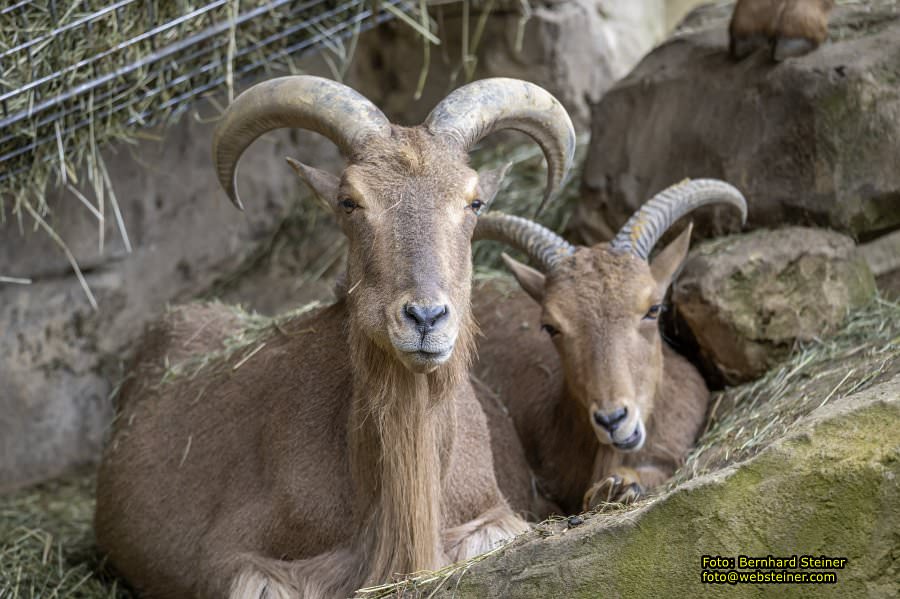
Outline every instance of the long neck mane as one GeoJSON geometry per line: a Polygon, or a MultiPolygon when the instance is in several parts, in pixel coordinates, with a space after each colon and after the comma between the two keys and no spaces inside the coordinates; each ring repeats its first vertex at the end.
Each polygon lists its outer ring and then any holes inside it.
{"type": "Polygon", "coordinates": [[[361,518],[360,539],[367,571],[364,578],[367,584],[384,583],[396,575],[440,567],[445,561],[442,547],[440,505],[442,476],[455,434],[454,399],[459,385],[466,384],[471,344],[462,332],[450,361],[428,375],[414,374],[393,357],[351,326],[350,336],[351,358],[354,373],[353,402],[348,424],[351,471],[356,489],[356,512],[361,518]]]}

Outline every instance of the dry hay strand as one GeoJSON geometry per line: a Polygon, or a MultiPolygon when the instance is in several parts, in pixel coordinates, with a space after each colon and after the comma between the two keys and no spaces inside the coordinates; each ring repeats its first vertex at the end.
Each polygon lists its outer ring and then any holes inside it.
{"type": "MultiPolygon", "coordinates": [[[[485,560],[503,551],[511,543],[515,543],[515,538],[486,552],[464,561],[452,564],[435,571],[425,571],[414,573],[398,581],[364,588],[356,591],[353,599],[382,599],[390,597],[403,598],[431,598],[441,589],[450,589],[459,584],[462,578],[473,565],[485,560]]],[[[516,539],[524,538],[533,533],[525,532],[516,539]]]]}
{"type": "Polygon", "coordinates": [[[900,303],[889,301],[876,295],[868,304],[851,312],[841,329],[830,337],[799,345],[788,360],[756,381],[720,392],[713,397],[706,431],[669,486],[673,485],[752,457],[786,432],[797,421],[819,407],[835,402],[890,378],[900,372],[900,303]]]}
{"type": "MultiPolygon", "coordinates": [[[[513,164],[504,180],[490,209],[530,217],[534,215],[542,200],[547,175],[542,150],[536,144],[514,144],[502,143],[473,153],[472,166],[477,169],[497,168],[508,162],[513,164]]],[[[571,171],[558,197],[551,203],[534,219],[550,229],[561,234],[565,231],[575,206],[580,196],[580,183],[589,139],[588,135],[580,135],[577,141],[575,157],[571,171]]],[[[492,241],[482,241],[474,246],[473,255],[476,280],[509,275],[500,257],[501,253],[505,252],[527,263],[528,257],[500,242],[492,241]]]]}
{"type": "Polygon", "coordinates": [[[173,364],[168,364],[160,383],[167,384],[183,378],[194,379],[200,375],[209,376],[228,371],[236,371],[257,353],[265,347],[268,339],[275,335],[290,336],[301,334],[309,331],[305,330],[288,332],[284,325],[321,307],[322,303],[317,301],[311,302],[274,317],[265,316],[255,312],[249,312],[239,305],[229,305],[216,301],[205,302],[226,309],[236,316],[240,324],[238,329],[225,338],[220,349],[197,355],[173,364]]]}

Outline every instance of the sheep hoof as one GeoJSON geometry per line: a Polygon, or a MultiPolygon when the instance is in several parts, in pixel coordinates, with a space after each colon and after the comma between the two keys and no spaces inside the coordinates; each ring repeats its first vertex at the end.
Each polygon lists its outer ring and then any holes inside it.
{"type": "Polygon", "coordinates": [[[602,511],[616,505],[627,505],[633,503],[643,496],[644,491],[638,480],[629,473],[614,473],[592,486],[584,496],[584,509],[602,511]]]}
{"type": "Polygon", "coordinates": [[[789,58],[802,56],[811,52],[817,48],[817,44],[806,38],[780,37],[776,39],[773,50],[773,59],[776,61],[782,61],[789,58]]]}
{"type": "Polygon", "coordinates": [[[766,36],[759,34],[754,34],[745,36],[733,35],[731,39],[730,50],[731,55],[735,60],[740,60],[748,56],[756,51],[760,48],[768,46],[769,41],[766,36]]]}

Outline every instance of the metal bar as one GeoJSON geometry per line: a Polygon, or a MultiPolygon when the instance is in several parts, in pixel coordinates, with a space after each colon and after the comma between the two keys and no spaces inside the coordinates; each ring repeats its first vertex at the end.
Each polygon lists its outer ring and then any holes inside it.
{"type": "Polygon", "coordinates": [[[0,15],[4,15],[14,11],[19,8],[27,5],[33,3],[34,0],[22,0],[22,1],[7,7],[0,10],[0,15]]]}

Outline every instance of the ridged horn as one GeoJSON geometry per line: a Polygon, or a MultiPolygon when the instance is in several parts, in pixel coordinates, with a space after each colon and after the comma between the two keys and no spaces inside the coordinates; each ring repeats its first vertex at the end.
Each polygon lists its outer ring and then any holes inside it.
{"type": "Polygon", "coordinates": [[[478,217],[473,240],[493,240],[502,242],[526,254],[537,266],[541,272],[548,273],[564,258],[574,253],[575,247],[549,229],[528,219],[497,212],[478,217]]]}
{"type": "Polygon", "coordinates": [[[338,82],[314,76],[288,76],[273,79],[257,84],[240,94],[226,110],[214,133],[212,149],[214,165],[220,183],[235,206],[243,210],[236,186],[237,165],[242,154],[253,141],[266,132],[281,128],[296,128],[307,129],[323,135],[336,144],[345,156],[351,155],[355,145],[371,134],[388,134],[390,124],[385,115],[366,98],[354,90],[338,82]]]}
{"type": "Polygon", "coordinates": [[[740,210],[742,226],[747,220],[747,205],[744,196],[733,186],[723,181],[712,179],[699,179],[680,182],[660,192],[642,206],[625,224],[610,243],[611,248],[620,251],[628,251],[645,260],[659,239],[679,218],[698,208],[709,204],[720,203],[730,204],[740,210]]]}
{"type": "Polygon", "coordinates": [[[487,135],[503,129],[514,129],[525,133],[535,140],[542,149],[548,164],[548,180],[538,212],[559,192],[572,165],[576,142],[575,130],[565,108],[546,90],[529,82],[506,78],[490,78],[470,83],[452,92],[431,111],[424,124],[434,134],[447,136],[466,151],[487,135]]]}

